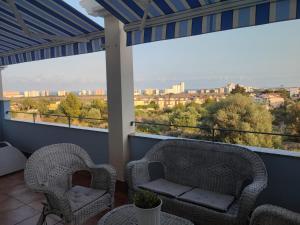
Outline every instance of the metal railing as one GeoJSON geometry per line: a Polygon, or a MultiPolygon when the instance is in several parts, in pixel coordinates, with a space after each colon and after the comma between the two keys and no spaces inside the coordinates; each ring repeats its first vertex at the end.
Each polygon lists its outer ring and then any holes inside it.
{"type": "Polygon", "coordinates": [[[20,114],[31,115],[32,117],[32,122],[35,123],[37,122],[37,118],[38,116],[51,117],[62,118],[66,118],[67,120],[67,122],[69,129],[72,125],[72,121],[73,119],[77,119],[81,121],[88,120],[92,121],[107,122],[107,119],[98,118],[80,117],[69,116],[65,115],[57,114],[43,114],[34,112],[30,112],[14,111],[6,111],[6,114],[20,114]]]}
{"type": "Polygon", "coordinates": [[[277,136],[291,138],[300,138],[300,135],[287,134],[283,133],[262,132],[254,131],[240,130],[224,128],[218,128],[206,126],[185,126],[173,124],[154,123],[150,122],[132,121],[131,124],[132,126],[136,125],[140,125],[159,126],[168,127],[181,128],[185,128],[202,130],[207,132],[211,134],[210,135],[212,141],[216,141],[217,133],[218,131],[219,133],[230,132],[244,134],[249,134],[266,135],[277,136]]]}
{"type": "MultiPolygon", "coordinates": [[[[283,133],[261,132],[255,131],[240,130],[224,128],[218,128],[206,126],[185,126],[173,124],[156,123],[150,122],[132,121],[131,126],[145,125],[154,126],[158,126],[171,128],[172,127],[182,129],[186,128],[191,129],[197,129],[201,131],[204,131],[208,133],[208,135],[212,141],[217,141],[218,132],[219,134],[227,132],[245,134],[269,135],[274,136],[278,136],[282,137],[300,139],[300,135],[296,135],[283,133]]],[[[32,117],[32,122],[35,123],[37,122],[37,116],[53,117],[62,118],[66,118],[67,120],[68,127],[72,127],[72,121],[73,119],[77,119],[80,121],[88,120],[92,121],[107,122],[109,121],[106,119],[100,118],[78,117],[74,117],[65,115],[57,114],[44,114],[33,112],[10,111],[6,111],[6,114],[24,114],[31,115],[32,117]]]]}

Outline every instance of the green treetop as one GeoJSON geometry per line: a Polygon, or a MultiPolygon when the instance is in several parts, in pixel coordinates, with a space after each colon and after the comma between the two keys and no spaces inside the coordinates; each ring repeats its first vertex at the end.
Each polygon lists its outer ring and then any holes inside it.
{"type": "MultiPolygon", "coordinates": [[[[270,112],[263,106],[259,104],[254,102],[252,98],[240,94],[236,94],[213,104],[208,107],[208,112],[206,116],[202,120],[203,124],[211,127],[238,130],[262,132],[272,132],[272,116],[270,112]]],[[[271,147],[279,147],[281,140],[277,137],[268,135],[256,134],[233,132],[221,131],[218,135],[218,140],[224,142],[230,143],[243,144],[252,146],[271,147]]]]}
{"type": "Polygon", "coordinates": [[[74,93],[71,93],[67,95],[67,97],[63,100],[62,100],[59,106],[59,111],[61,111],[64,115],[72,117],[78,117],[81,113],[81,107],[82,105],[79,99],[74,93]]]}

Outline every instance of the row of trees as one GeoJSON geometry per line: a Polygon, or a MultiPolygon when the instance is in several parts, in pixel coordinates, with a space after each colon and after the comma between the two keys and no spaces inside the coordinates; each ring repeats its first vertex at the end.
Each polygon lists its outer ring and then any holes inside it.
{"type": "Polygon", "coordinates": [[[138,120],[148,123],[160,123],[174,125],[170,127],[154,126],[146,124],[139,127],[142,131],[152,133],[189,137],[196,138],[212,138],[212,132],[214,132],[214,139],[220,141],[229,143],[242,144],[254,146],[271,147],[280,147],[282,143],[281,138],[277,136],[247,133],[232,131],[228,130],[253,131],[267,133],[273,133],[273,115],[262,105],[258,104],[250,97],[240,94],[234,94],[218,102],[213,101],[209,101],[202,105],[197,104],[193,102],[185,106],[179,105],[171,109],[166,109],[159,113],[155,110],[149,109],[147,113],[137,110],[137,116],[138,120]],[[201,127],[202,129],[196,129],[190,127],[201,127]],[[179,128],[175,126],[184,126],[179,128]]]}
{"type": "MultiPolygon", "coordinates": [[[[192,102],[186,105],[178,105],[174,108],[161,110],[155,102],[151,102],[149,105],[136,107],[136,120],[147,124],[141,124],[137,126],[138,131],[156,134],[179,136],[191,138],[207,139],[211,139],[214,134],[214,140],[230,143],[277,148],[282,147],[282,143],[286,140],[279,136],[239,132],[242,131],[252,131],[266,133],[279,132],[300,135],[300,103],[287,99],[285,105],[279,108],[270,111],[264,106],[255,102],[252,98],[247,95],[243,89],[238,87],[233,94],[218,102],[210,100],[209,99],[202,105],[192,102]],[[150,123],[173,125],[172,126],[156,125],[150,123]],[[191,127],[200,127],[204,129],[196,129],[191,127]],[[241,130],[239,131],[229,131],[231,130],[241,130]]],[[[98,99],[82,102],[76,95],[71,93],[61,102],[57,110],[51,113],[59,114],[74,118],[73,123],[95,127],[99,126],[99,121],[86,119],[83,118],[94,118],[107,120],[107,105],[105,101],[98,99]]],[[[41,114],[45,114],[49,113],[48,106],[50,104],[49,100],[42,99],[35,103],[32,99],[25,99],[21,105],[21,110],[37,109],[41,114]]],[[[60,119],[58,117],[56,123],[60,119]]]]}

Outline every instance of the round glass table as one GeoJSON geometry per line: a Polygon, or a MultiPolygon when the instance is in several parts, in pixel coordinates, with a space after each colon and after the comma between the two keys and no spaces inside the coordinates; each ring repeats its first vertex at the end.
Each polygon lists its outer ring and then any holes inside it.
{"type": "MultiPolygon", "coordinates": [[[[98,225],[138,225],[137,220],[135,214],[134,206],[132,205],[125,205],[114,209],[106,214],[99,220],[98,225]]],[[[193,223],[187,220],[177,216],[162,212],[161,213],[161,225],[194,225],[193,223]]]]}

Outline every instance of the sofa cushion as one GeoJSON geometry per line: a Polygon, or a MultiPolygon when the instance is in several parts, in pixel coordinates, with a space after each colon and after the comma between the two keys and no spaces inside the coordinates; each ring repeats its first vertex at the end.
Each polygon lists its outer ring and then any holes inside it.
{"type": "Polygon", "coordinates": [[[194,189],[190,191],[189,191],[178,197],[178,199],[196,204],[210,208],[224,212],[226,212],[235,199],[234,196],[217,193],[197,188],[194,189]]]}
{"type": "Polygon", "coordinates": [[[182,185],[171,182],[164,179],[159,179],[140,185],[139,186],[140,188],[148,190],[156,193],[173,197],[177,197],[183,194],[188,191],[192,190],[192,187],[182,185]]]}
{"type": "Polygon", "coordinates": [[[105,190],[94,189],[81,186],[73,186],[67,193],[67,198],[69,199],[72,211],[75,211],[80,209],[84,207],[90,203],[98,199],[103,196],[106,192],[105,190]]]}

